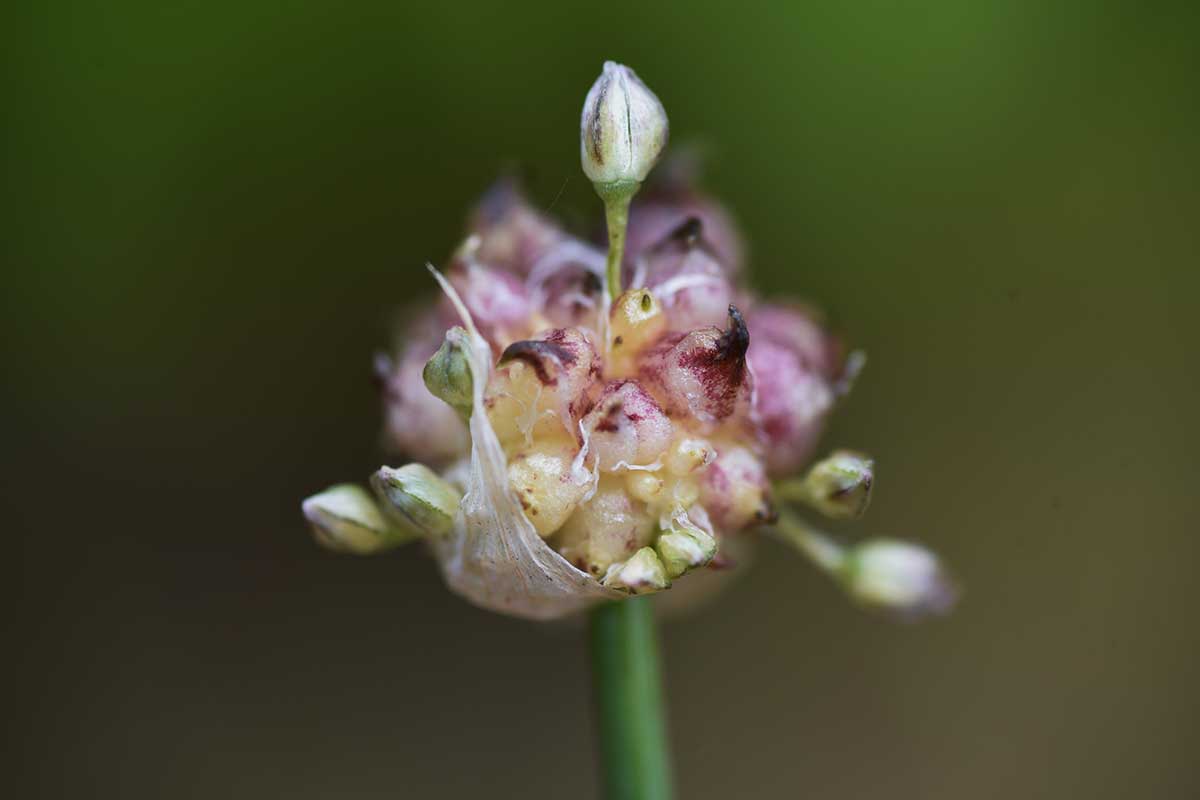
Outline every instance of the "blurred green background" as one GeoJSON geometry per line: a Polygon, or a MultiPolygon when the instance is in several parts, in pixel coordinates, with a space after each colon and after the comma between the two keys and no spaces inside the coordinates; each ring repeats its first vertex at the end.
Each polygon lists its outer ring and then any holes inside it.
{"type": "Polygon", "coordinates": [[[17,545],[18,623],[9,640],[18,696],[9,720],[21,740],[11,781],[25,797],[596,797],[586,655],[579,629],[537,626],[481,613],[441,588],[434,566],[416,547],[376,559],[336,558],[312,545],[297,508],[303,495],[377,468],[379,415],[368,367],[398,305],[432,286],[422,267],[454,248],[467,207],[501,168],[525,168],[535,200],[578,225],[600,210],[578,169],[577,124],[582,97],[606,57],[632,64],[666,103],[676,142],[699,142],[708,152],[707,186],[732,206],[749,237],[758,286],[816,301],[871,361],[825,441],[874,453],[880,471],[875,505],[856,531],[914,537],[937,548],[968,589],[956,615],[920,626],[898,626],[857,611],[798,557],[767,542],[748,575],[710,607],[663,628],[672,727],[682,798],[1189,798],[1197,795],[1196,460],[1200,399],[1198,18],[1191,5],[1016,2],[519,5],[187,3],[41,4],[16,11],[6,39],[4,378],[7,533],[17,545]]]}

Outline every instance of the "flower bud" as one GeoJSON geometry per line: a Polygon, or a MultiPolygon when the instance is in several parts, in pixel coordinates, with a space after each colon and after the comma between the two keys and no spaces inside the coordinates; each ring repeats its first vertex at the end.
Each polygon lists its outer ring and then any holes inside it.
{"type": "Polygon", "coordinates": [[[598,458],[599,470],[613,471],[621,467],[650,465],[663,453],[671,442],[673,433],[671,422],[656,402],[635,380],[617,380],[606,385],[592,410],[583,417],[582,424],[592,453],[598,458]]]}
{"type": "Polygon", "coordinates": [[[706,565],[713,559],[717,551],[717,542],[714,537],[691,522],[685,514],[678,514],[671,522],[671,527],[660,535],[655,545],[658,554],[668,577],[675,579],[691,569],[706,565]]]}
{"type": "Polygon", "coordinates": [[[469,419],[473,405],[473,382],[467,354],[469,345],[466,331],[460,327],[454,327],[447,332],[442,344],[435,354],[429,359],[423,370],[423,380],[430,393],[452,407],[465,419],[469,419]]]}
{"type": "Polygon", "coordinates": [[[737,309],[729,305],[729,328],[723,331],[715,327],[703,328],[687,334],[668,334],[644,353],[639,361],[639,375],[644,385],[654,393],[668,413],[691,416],[703,424],[717,423],[748,407],[750,396],[750,380],[746,365],[746,354],[750,339],[746,325],[737,309]]]}
{"type": "Polygon", "coordinates": [[[446,535],[452,528],[462,495],[455,487],[422,464],[412,463],[396,469],[383,466],[372,476],[371,483],[377,494],[387,502],[387,506],[397,518],[423,535],[437,537],[446,535]]]}
{"type": "Polygon", "coordinates": [[[606,587],[624,590],[637,594],[651,593],[667,588],[670,584],[665,568],[653,549],[649,547],[643,547],[625,562],[610,567],[602,582],[606,587]]]}
{"type": "Polygon", "coordinates": [[[367,491],[353,484],[339,484],[302,501],[302,510],[312,529],[315,539],[323,546],[331,550],[362,555],[372,554],[402,543],[411,538],[411,534],[392,525],[380,510],[375,501],[367,491]]]}
{"type": "Polygon", "coordinates": [[[826,516],[835,519],[854,519],[862,516],[869,505],[873,482],[873,460],[861,454],[846,450],[839,450],[813,466],[804,480],[803,500],[826,516]]]}
{"type": "Polygon", "coordinates": [[[935,555],[919,545],[893,539],[877,539],[861,543],[851,550],[844,566],[843,579],[850,594],[864,604],[896,612],[907,617],[946,613],[956,603],[958,591],[954,583],[945,573],[935,555]]]}
{"type": "Polygon", "coordinates": [[[629,67],[610,61],[604,63],[602,74],[592,86],[586,98],[581,117],[581,159],[583,171],[597,187],[625,184],[637,185],[643,181],[664,150],[668,137],[668,119],[661,103],[629,67]]]}

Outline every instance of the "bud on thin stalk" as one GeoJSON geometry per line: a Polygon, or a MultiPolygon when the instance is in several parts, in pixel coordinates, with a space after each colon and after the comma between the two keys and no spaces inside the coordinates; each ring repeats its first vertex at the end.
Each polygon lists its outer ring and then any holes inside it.
{"type": "Polygon", "coordinates": [[[795,547],[820,569],[834,576],[839,576],[845,567],[847,555],[844,547],[827,535],[813,528],[790,512],[783,512],[774,527],[769,529],[776,535],[795,547]]]}
{"type": "Polygon", "coordinates": [[[443,536],[450,531],[461,500],[461,495],[455,487],[422,464],[412,463],[397,469],[384,466],[372,476],[371,483],[378,495],[384,500],[395,516],[423,535],[435,537],[443,536]]]}
{"type": "Polygon", "coordinates": [[[441,346],[425,365],[422,375],[429,392],[455,409],[464,420],[469,420],[473,407],[473,381],[468,361],[467,350],[469,343],[466,332],[463,328],[457,326],[448,330],[441,346]]]}
{"type": "Polygon", "coordinates": [[[605,204],[609,239],[607,274],[609,296],[613,301],[621,294],[620,275],[630,201],[664,150],[668,136],[668,120],[662,104],[650,89],[628,67],[609,61],[587,95],[581,117],[581,165],[605,204]]]}
{"type": "Polygon", "coordinates": [[[908,620],[948,612],[957,601],[958,587],[941,564],[937,556],[928,549],[910,542],[884,538],[868,540],[851,547],[843,547],[831,537],[813,528],[792,514],[784,514],[773,531],[806,555],[812,562],[839,582],[850,597],[862,605],[891,613],[908,620]]]}
{"type": "Polygon", "coordinates": [[[319,544],[331,550],[362,555],[372,554],[403,543],[412,538],[412,534],[392,524],[383,514],[369,493],[361,487],[351,484],[339,484],[308,498],[302,503],[302,509],[319,544]]]}
{"type": "Polygon", "coordinates": [[[907,619],[948,612],[956,602],[959,594],[958,587],[945,571],[936,555],[922,546],[910,542],[880,538],[861,543],[851,550],[843,571],[842,580],[848,592],[860,603],[895,613],[907,619]]]}
{"type": "Polygon", "coordinates": [[[874,480],[874,461],[861,454],[846,450],[840,450],[814,465],[803,479],[784,482],[777,487],[777,493],[784,500],[806,504],[832,519],[857,519],[864,514],[869,504],[874,480]]]}

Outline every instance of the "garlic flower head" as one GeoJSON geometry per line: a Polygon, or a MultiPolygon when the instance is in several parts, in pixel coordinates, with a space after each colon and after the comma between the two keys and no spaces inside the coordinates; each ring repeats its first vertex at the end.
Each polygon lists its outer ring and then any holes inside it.
{"type": "MultiPolygon", "coordinates": [[[[845,517],[865,509],[872,468],[866,457],[842,455],[805,478],[792,477],[807,464],[825,421],[859,363],[805,306],[761,300],[744,286],[744,248],[728,214],[678,171],[667,168],[668,181],[648,184],[646,209],[632,204],[623,259],[568,233],[506,180],[490,191],[469,218],[468,236],[441,271],[429,267],[442,292],[440,302],[409,316],[394,354],[377,357],[388,449],[423,463],[381,468],[370,482],[376,496],[339,486],[304,503],[319,541],[334,549],[366,554],[419,537],[434,555],[449,587],[479,607],[538,621],[562,617],[599,603],[666,590],[705,571],[728,569],[747,550],[739,540],[778,520],[776,497],[845,517]]],[[[584,107],[582,148],[585,170],[594,181],[644,181],[666,139],[666,116],[654,95],[626,68],[609,62],[584,107]]],[[[859,560],[853,594],[883,603],[911,588],[877,567],[895,555],[867,550],[859,560]]],[[[844,569],[841,551],[792,539],[828,571],[844,569]]]]}

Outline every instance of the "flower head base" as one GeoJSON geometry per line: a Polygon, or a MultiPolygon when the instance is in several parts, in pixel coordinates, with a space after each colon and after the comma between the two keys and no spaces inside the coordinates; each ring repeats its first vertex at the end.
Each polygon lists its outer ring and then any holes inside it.
{"type": "Polygon", "coordinates": [[[837,398],[845,392],[855,363],[812,313],[799,305],[764,302],[740,284],[744,249],[722,208],[677,178],[670,191],[655,191],[644,212],[629,201],[661,153],[668,125],[661,104],[631,71],[609,61],[585,103],[581,133],[583,167],[605,200],[610,252],[573,237],[528,205],[509,182],[489,193],[470,221],[471,232],[443,274],[431,269],[445,296],[441,307],[410,324],[397,356],[380,360],[389,439],[400,450],[427,463],[380,469],[371,480],[381,504],[361,490],[342,486],[304,502],[322,544],[353,552],[374,552],[409,538],[424,538],[451,588],[482,607],[530,619],[557,618],[602,602],[666,590],[693,572],[730,565],[752,529],[773,525],[864,603],[932,609],[939,572],[909,550],[877,546],[847,551],[825,538],[794,533],[793,513],[776,503],[804,503],[831,517],[852,518],[865,511],[874,475],[871,459],[842,450],[797,479],[837,398]]]}

